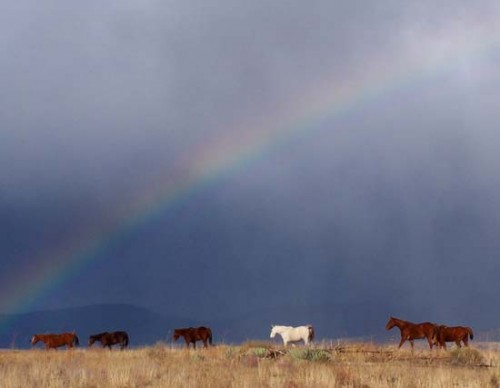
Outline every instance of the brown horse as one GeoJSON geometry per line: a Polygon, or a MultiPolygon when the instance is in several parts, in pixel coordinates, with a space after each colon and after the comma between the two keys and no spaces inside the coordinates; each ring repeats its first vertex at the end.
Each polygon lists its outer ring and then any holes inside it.
{"type": "Polygon", "coordinates": [[[173,339],[175,342],[181,335],[184,339],[188,349],[192,342],[194,350],[196,347],[196,341],[202,341],[205,348],[207,348],[207,340],[210,345],[212,345],[212,333],[211,329],[207,327],[202,326],[195,328],[182,328],[174,330],[173,339]]]}
{"type": "Polygon", "coordinates": [[[427,338],[429,345],[430,349],[432,349],[434,341],[433,340],[434,332],[436,325],[432,323],[428,322],[419,323],[417,324],[399,319],[391,316],[385,327],[386,330],[390,330],[395,326],[399,328],[401,333],[401,339],[398,348],[400,348],[407,339],[410,343],[413,351],[414,345],[414,339],[420,339],[427,338]]]}
{"type": "Polygon", "coordinates": [[[129,339],[128,334],[124,331],[118,331],[114,332],[105,332],[89,336],[89,347],[93,346],[94,342],[99,341],[103,347],[107,347],[111,350],[112,345],[119,344],[121,350],[127,347],[129,343],[129,339]]]}
{"type": "Polygon", "coordinates": [[[446,342],[455,342],[460,349],[462,341],[467,348],[469,337],[472,341],[473,337],[473,330],[469,327],[455,326],[457,327],[448,327],[444,325],[440,325],[435,328],[433,339],[434,343],[442,348],[446,349],[446,342]]]}
{"type": "Polygon", "coordinates": [[[31,340],[31,344],[34,345],[40,341],[42,341],[45,345],[46,349],[56,348],[64,346],[71,348],[76,345],[79,345],[79,339],[75,333],[64,333],[60,334],[34,334],[31,340]]]}

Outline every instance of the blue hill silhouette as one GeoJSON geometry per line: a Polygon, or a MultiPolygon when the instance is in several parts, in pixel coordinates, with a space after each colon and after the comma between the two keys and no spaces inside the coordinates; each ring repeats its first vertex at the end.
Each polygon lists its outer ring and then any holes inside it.
{"type": "Polygon", "coordinates": [[[193,320],[180,317],[168,317],[137,306],[122,304],[100,304],[87,306],[55,310],[40,311],[14,315],[0,315],[0,320],[2,329],[0,335],[0,348],[29,348],[31,336],[35,333],[40,333],[74,331],[79,335],[81,347],[87,345],[88,337],[92,334],[105,331],[125,330],[129,333],[131,346],[138,346],[152,344],[157,342],[170,340],[171,332],[174,327],[192,325],[196,324],[193,320]]]}

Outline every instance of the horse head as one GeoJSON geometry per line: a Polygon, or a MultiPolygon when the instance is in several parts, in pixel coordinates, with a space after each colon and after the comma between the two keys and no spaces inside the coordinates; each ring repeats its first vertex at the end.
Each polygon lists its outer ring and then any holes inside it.
{"type": "Polygon", "coordinates": [[[31,344],[34,345],[40,341],[40,337],[39,336],[35,334],[31,339],[31,344]]]}
{"type": "Polygon", "coordinates": [[[274,325],[271,325],[271,329],[270,338],[274,338],[277,332],[276,328],[278,328],[274,325]]]}
{"type": "Polygon", "coordinates": [[[385,327],[386,330],[390,330],[391,329],[396,325],[396,321],[395,321],[394,317],[391,316],[388,321],[385,327]]]}
{"type": "Polygon", "coordinates": [[[177,329],[175,330],[174,331],[173,337],[172,337],[174,342],[177,341],[181,334],[180,333],[177,329]]]}
{"type": "Polygon", "coordinates": [[[89,337],[88,346],[91,347],[92,347],[92,346],[96,340],[96,336],[91,336],[89,337]]]}

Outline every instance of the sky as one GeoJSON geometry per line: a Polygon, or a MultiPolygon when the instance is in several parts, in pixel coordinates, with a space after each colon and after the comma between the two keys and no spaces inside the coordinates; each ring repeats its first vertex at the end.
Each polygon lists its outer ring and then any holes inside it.
{"type": "Polygon", "coordinates": [[[5,0],[0,9],[0,313],[11,313],[108,303],[128,303],[163,313],[202,319],[228,319],[259,311],[274,311],[277,322],[285,310],[318,305],[334,318],[340,306],[372,306],[375,320],[398,314],[416,321],[439,319],[450,323],[468,321],[485,328],[500,327],[500,315],[483,306],[499,306],[500,193],[500,133],[500,5],[494,1],[349,1],[131,0],[70,2],[66,1],[5,0]]]}

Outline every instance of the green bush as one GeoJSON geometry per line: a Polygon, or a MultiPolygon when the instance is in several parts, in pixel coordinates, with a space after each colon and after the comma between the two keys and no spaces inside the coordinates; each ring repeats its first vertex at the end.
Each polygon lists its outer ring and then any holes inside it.
{"type": "Polygon", "coordinates": [[[291,349],[288,354],[289,354],[291,358],[300,360],[304,360],[316,362],[324,362],[332,360],[332,354],[327,351],[319,349],[291,349]]]}

